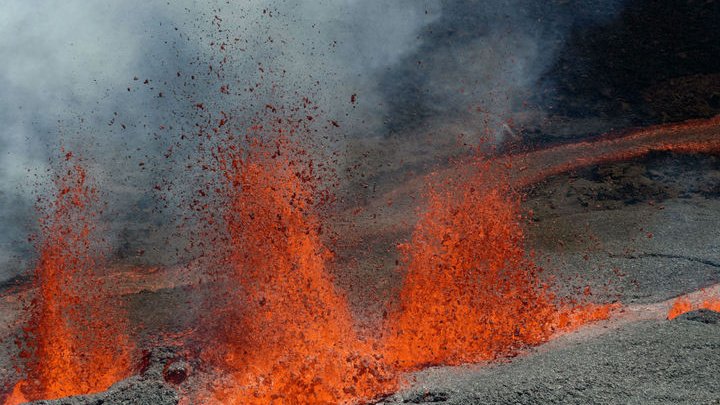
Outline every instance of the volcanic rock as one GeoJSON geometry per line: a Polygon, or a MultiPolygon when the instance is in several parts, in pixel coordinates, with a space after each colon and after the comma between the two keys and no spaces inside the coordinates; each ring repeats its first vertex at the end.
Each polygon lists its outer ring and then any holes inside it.
{"type": "Polygon", "coordinates": [[[691,311],[680,315],[675,318],[677,320],[691,321],[695,322],[699,322],[707,324],[720,324],[720,313],[711,310],[705,309],[698,309],[700,310],[691,311]]]}
{"type": "Polygon", "coordinates": [[[167,365],[163,373],[164,379],[165,381],[173,384],[178,385],[182,383],[186,380],[189,375],[190,371],[190,366],[188,362],[184,361],[176,361],[167,365]]]}

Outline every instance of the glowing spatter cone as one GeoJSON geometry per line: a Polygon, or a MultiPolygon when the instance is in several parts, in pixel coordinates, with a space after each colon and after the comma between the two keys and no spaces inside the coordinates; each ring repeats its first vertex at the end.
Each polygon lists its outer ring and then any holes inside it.
{"type": "Polygon", "coordinates": [[[96,282],[93,250],[99,242],[95,230],[97,191],[87,183],[86,170],[79,162],[71,162],[73,154],[67,153],[63,173],[56,179],[57,191],[48,216],[41,222],[42,236],[39,261],[35,269],[35,283],[37,296],[33,302],[30,324],[26,327],[27,341],[24,349],[26,379],[19,383],[8,401],[50,399],[102,391],[129,374],[131,345],[125,333],[126,323],[124,316],[108,301],[103,286],[96,282]]]}

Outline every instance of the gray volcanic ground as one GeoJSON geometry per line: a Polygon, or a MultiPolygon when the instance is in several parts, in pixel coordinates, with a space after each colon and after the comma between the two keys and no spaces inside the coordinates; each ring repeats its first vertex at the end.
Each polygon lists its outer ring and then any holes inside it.
{"type": "Polygon", "coordinates": [[[514,359],[510,363],[448,369],[432,369],[418,374],[412,388],[377,404],[413,403],[418,404],[440,403],[445,404],[535,404],[539,403],[558,404],[717,404],[720,399],[720,391],[717,386],[716,371],[720,364],[720,345],[718,312],[692,312],[671,321],[663,320],[641,321],[616,328],[599,336],[579,338],[572,341],[558,342],[551,348],[514,359]]]}

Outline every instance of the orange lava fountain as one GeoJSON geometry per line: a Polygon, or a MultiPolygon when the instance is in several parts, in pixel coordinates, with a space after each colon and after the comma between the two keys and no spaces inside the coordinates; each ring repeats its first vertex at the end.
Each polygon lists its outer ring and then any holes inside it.
{"type": "Polygon", "coordinates": [[[270,144],[252,138],[248,150],[231,145],[220,147],[216,155],[224,181],[223,193],[227,198],[224,216],[231,251],[228,266],[238,287],[230,301],[233,306],[224,331],[224,343],[205,354],[213,363],[231,375],[230,381],[216,386],[210,396],[203,398],[203,402],[238,404],[258,404],[345,403],[374,397],[394,386],[392,376],[387,373],[379,356],[373,354],[372,343],[360,340],[353,327],[353,321],[346,300],[336,289],[324,266],[331,255],[319,240],[319,223],[313,212],[314,197],[310,183],[314,181],[289,142],[281,138],[270,144]]]}
{"type": "Polygon", "coordinates": [[[387,357],[402,369],[414,369],[427,365],[475,362],[512,354],[523,346],[539,344],[547,340],[555,329],[568,329],[589,321],[608,318],[611,305],[568,306],[565,310],[555,305],[553,295],[538,280],[538,268],[525,256],[519,199],[497,179],[487,177],[492,171],[489,161],[476,161],[469,179],[431,179],[428,208],[416,226],[411,243],[403,246],[407,271],[401,291],[400,306],[389,318],[388,326],[387,357]]]}
{"type": "MultiPolygon", "coordinates": [[[[17,384],[6,404],[17,404],[28,400],[51,399],[101,391],[129,375],[131,346],[124,332],[126,324],[114,305],[108,301],[102,287],[94,282],[96,261],[93,257],[95,230],[97,190],[88,184],[85,170],[79,162],[65,164],[65,172],[55,180],[58,190],[49,215],[41,222],[43,237],[40,247],[40,257],[35,272],[36,297],[27,332],[27,346],[22,355],[26,360],[26,378],[17,384]]],[[[67,154],[66,162],[72,159],[72,154],[67,154]]]]}

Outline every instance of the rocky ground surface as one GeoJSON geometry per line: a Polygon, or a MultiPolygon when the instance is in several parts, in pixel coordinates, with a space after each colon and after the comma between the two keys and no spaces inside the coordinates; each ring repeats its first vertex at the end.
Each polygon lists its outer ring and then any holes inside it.
{"type": "Polygon", "coordinates": [[[558,288],[582,287],[585,283],[592,287],[596,298],[606,301],[617,299],[625,303],[661,301],[720,281],[720,158],[713,156],[688,156],[669,154],[658,154],[636,161],[591,167],[578,172],[554,177],[530,190],[525,207],[533,212],[534,220],[529,227],[529,246],[536,251],[539,263],[558,278],[558,288]]]}
{"type": "Polygon", "coordinates": [[[720,314],[709,311],[687,313],[671,321],[665,320],[643,321],[626,324],[608,333],[588,338],[570,339],[554,344],[550,351],[548,347],[504,362],[485,365],[430,369],[417,374],[411,387],[379,403],[384,404],[412,403],[417,404],[441,403],[446,404],[710,404],[720,403],[720,387],[717,383],[717,371],[720,367],[720,314]]]}
{"type": "Polygon", "coordinates": [[[34,405],[132,405],[136,404],[159,405],[174,405],[179,403],[180,397],[177,386],[186,380],[191,372],[189,363],[179,358],[172,348],[155,348],[152,352],[148,353],[143,361],[146,365],[140,374],[119,382],[110,387],[107,391],[92,395],[86,395],[48,401],[37,401],[31,403],[34,405]]]}

